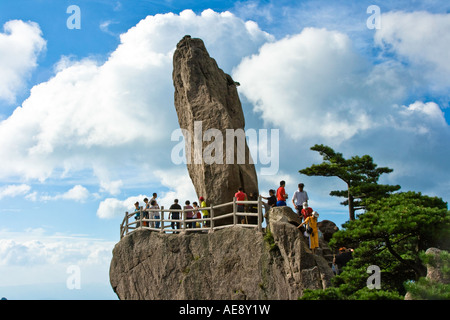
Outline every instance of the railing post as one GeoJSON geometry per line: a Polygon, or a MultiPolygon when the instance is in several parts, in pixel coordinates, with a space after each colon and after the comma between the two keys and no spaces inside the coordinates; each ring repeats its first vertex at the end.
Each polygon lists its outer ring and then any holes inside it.
{"type": "Polygon", "coordinates": [[[125,231],[125,235],[128,234],[129,228],[129,216],[128,218],[129,213],[127,211],[126,213],[126,222],[125,231]]]}
{"type": "Polygon", "coordinates": [[[259,195],[258,200],[258,210],[257,208],[258,214],[258,226],[257,228],[259,232],[262,232],[262,202],[261,195],[259,195]]]}
{"type": "Polygon", "coordinates": [[[181,229],[185,231],[186,231],[185,218],[185,208],[183,205],[183,211],[181,213],[182,218],[181,229]]]}
{"type": "Polygon", "coordinates": [[[163,220],[164,216],[164,206],[161,206],[160,219],[160,233],[163,233],[164,231],[163,221],[164,219],[163,220]]]}
{"type": "Polygon", "coordinates": [[[237,222],[237,208],[236,197],[233,197],[233,225],[236,226],[237,222]]]}
{"type": "Polygon", "coordinates": [[[213,217],[214,219],[214,213],[213,204],[210,204],[210,212],[209,216],[211,220],[210,221],[210,230],[213,231],[214,231],[214,222],[213,217]]]}
{"type": "Polygon", "coordinates": [[[139,228],[142,228],[143,226],[143,220],[142,222],[143,216],[142,207],[140,207],[140,218],[139,216],[140,220],[140,224],[139,228]]]}

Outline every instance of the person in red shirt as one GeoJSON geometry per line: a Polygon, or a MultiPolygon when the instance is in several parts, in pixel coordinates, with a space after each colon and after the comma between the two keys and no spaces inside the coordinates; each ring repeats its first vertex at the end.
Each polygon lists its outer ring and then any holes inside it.
{"type": "Polygon", "coordinates": [[[301,213],[303,216],[304,221],[310,216],[312,215],[313,211],[313,209],[309,207],[307,202],[304,202],[303,205],[303,210],[302,208],[301,213]]]}
{"type": "Polygon", "coordinates": [[[239,201],[246,201],[247,199],[247,195],[243,192],[243,188],[241,187],[239,187],[238,192],[235,193],[235,197],[237,201],[237,211],[240,212],[244,212],[244,204],[239,204],[239,201]]]}
{"type": "Polygon", "coordinates": [[[280,181],[280,186],[277,190],[276,196],[277,198],[277,202],[276,206],[286,206],[286,200],[288,197],[288,196],[285,191],[285,181],[283,180],[284,181],[280,181]]]}

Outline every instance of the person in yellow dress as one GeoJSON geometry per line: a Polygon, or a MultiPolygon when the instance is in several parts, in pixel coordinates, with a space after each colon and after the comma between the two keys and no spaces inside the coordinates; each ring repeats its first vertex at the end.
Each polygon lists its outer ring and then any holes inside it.
{"type": "Polygon", "coordinates": [[[313,211],[312,216],[306,217],[308,218],[297,227],[298,228],[306,224],[308,224],[308,226],[312,228],[312,232],[309,236],[309,244],[313,254],[315,253],[315,249],[319,247],[318,227],[317,222],[319,215],[316,211],[313,211]]]}
{"type": "MultiPolygon", "coordinates": [[[[205,200],[203,196],[202,196],[199,198],[200,204],[201,202],[200,207],[202,208],[206,208],[207,206],[205,200]]],[[[209,217],[209,213],[208,210],[202,210],[203,218],[207,218],[209,217]]],[[[204,227],[208,227],[210,226],[210,222],[208,221],[204,221],[203,225],[204,227]]]]}

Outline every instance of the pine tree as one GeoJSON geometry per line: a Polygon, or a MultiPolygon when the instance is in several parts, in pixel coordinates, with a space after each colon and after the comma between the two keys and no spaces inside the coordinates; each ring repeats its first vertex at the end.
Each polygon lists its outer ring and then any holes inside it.
{"type": "Polygon", "coordinates": [[[349,159],[345,159],[341,153],[337,153],[330,147],[323,145],[314,145],[311,150],[319,152],[323,158],[324,162],[320,164],[316,164],[304,169],[298,171],[302,174],[313,176],[338,177],[347,184],[347,190],[335,190],[330,192],[330,196],[347,197],[341,204],[348,205],[350,220],[355,220],[356,216],[355,211],[364,209],[369,202],[375,201],[388,195],[391,193],[400,189],[400,185],[388,185],[378,184],[379,177],[385,173],[390,173],[394,170],[386,167],[379,167],[373,161],[372,156],[366,155],[361,157],[355,156],[349,159]]]}

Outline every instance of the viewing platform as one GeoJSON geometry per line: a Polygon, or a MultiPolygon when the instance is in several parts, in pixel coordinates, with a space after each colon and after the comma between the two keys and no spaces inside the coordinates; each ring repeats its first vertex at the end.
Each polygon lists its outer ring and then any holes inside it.
{"type": "Polygon", "coordinates": [[[123,220],[120,226],[120,239],[132,232],[138,229],[145,229],[162,233],[202,232],[211,232],[225,228],[237,226],[240,227],[253,228],[262,233],[263,214],[262,209],[264,205],[260,195],[257,200],[237,201],[235,197],[232,202],[216,205],[211,204],[209,207],[200,208],[166,209],[162,205],[160,209],[144,209],[141,207],[140,211],[131,213],[126,212],[123,220]],[[191,211],[200,212],[203,218],[195,218],[191,219],[187,218],[186,213],[191,211]],[[164,213],[177,213],[181,214],[179,219],[165,219],[164,213]],[[145,218],[144,215],[150,216],[151,212],[155,212],[160,213],[160,218],[145,218]],[[203,217],[203,211],[208,211],[208,217],[203,217]],[[174,228],[172,223],[179,224],[180,228],[174,228]],[[238,210],[238,206],[243,206],[245,211],[238,210]],[[139,219],[133,218],[139,213],[139,219]],[[229,208],[229,212],[221,213],[229,208]],[[155,227],[159,221],[159,228],[155,227]],[[221,214],[217,214],[220,208],[221,214]],[[239,221],[239,217],[244,219],[239,221]],[[222,220],[227,220],[224,224],[222,220]],[[195,227],[190,227],[193,223],[195,227]]]}

